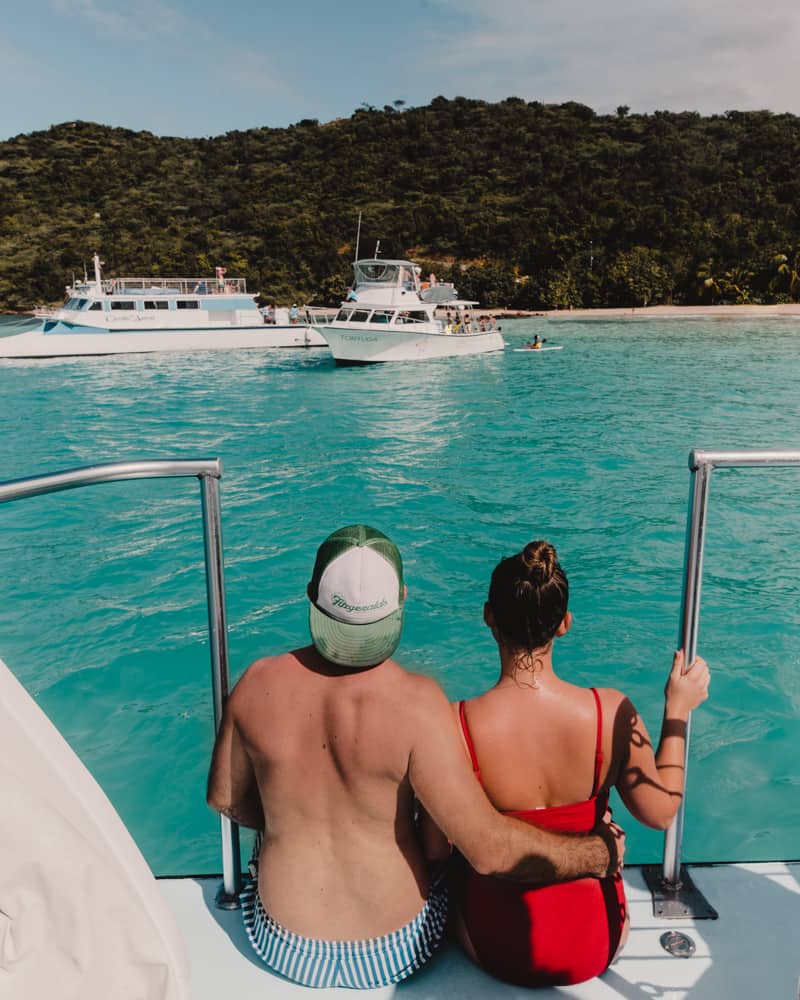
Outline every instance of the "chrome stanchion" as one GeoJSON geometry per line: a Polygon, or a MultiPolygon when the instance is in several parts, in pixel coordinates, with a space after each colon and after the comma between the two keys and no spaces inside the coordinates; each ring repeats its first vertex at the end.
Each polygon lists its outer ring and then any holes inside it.
{"type": "MultiPolygon", "coordinates": [[[[214,477],[200,476],[203,513],[210,646],[215,733],[218,733],[229,688],[229,669],[222,546],[219,479],[214,477]]],[[[220,816],[221,828],[223,879],[216,901],[219,908],[234,909],[239,907],[239,894],[241,890],[241,869],[238,825],[225,816],[220,816]]]]}
{"type": "MultiPolygon", "coordinates": [[[[215,733],[219,727],[229,685],[229,676],[222,545],[219,480],[223,471],[219,458],[198,460],[164,460],[123,462],[84,467],[0,483],[0,503],[102,483],[147,478],[195,477],[200,479],[205,549],[206,582],[212,677],[212,696],[214,712],[215,733]]],[[[223,884],[218,895],[218,904],[224,908],[237,908],[241,882],[238,825],[226,817],[221,817],[223,884]]]]}
{"type": "MultiPolygon", "coordinates": [[[[689,457],[691,480],[685,551],[685,567],[682,599],[679,644],[685,653],[685,661],[687,668],[696,657],[706,526],[711,473],[714,468],[800,466],[800,450],[732,450],[722,451],[694,450],[689,457]]],[[[718,914],[696,887],[681,859],[688,776],[691,718],[687,722],[684,765],[684,794],[676,815],[665,835],[663,863],[660,869],[653,866],[644,866],[643,873],[652,895],[655,915],[670,918],[715,919],[718,914]]]]}

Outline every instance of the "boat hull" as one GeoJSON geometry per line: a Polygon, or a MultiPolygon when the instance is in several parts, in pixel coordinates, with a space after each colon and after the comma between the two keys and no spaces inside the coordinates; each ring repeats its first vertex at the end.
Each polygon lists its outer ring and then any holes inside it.
{"type": "Polygon", "coordinates": [[[381,363],[402,362],[466,356],[501,351],[505,346],[502,336],[496,331],[462,335],[440,333],[377,331],[360,328],[350,328],[339,326],[324,326],[319,329],[330,348],[337,365],[361,365],[381,363]]]}
{"type": "Polygon", "coordinates": [[[142,331],[138,330],[115,330],[69,327],[60,322],[45,321],[41,328],[0,338],[0,358],[16,358],[23,359],[167,352],[189,352],[209,350],[247,350],[258,349],[326,347],[326,341],[314,327],[305,325],[234,327],[220,327],[212,329],[167,329],[142,331]]]}

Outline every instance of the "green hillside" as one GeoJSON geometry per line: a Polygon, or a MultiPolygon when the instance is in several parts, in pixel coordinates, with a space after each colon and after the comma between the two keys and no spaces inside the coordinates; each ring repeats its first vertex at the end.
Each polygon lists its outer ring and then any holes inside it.
{"type": "Polygon", "coordinates": [[[333,304],[340,299],[350,278],[358,211],[363,215],[361,251],[370,255],[379,237],[383,256],[409,256],[487,306],[546,308],[711,302],[770,302],[800,300],[800,117],[763,111],[704,117],[692,112],[598,115],[582,104],[542,105],[513,98],[494,104],[473,100],[436,98],[428,106],[408,109],[363,107],[348,118],[322,124],[309,119],[285,129],[257,129],[201,139],[166,138],[83,122],[68,123],[0,143],[0,311],[24,310],[39,302],[61,302],[65,283],[98,249],[109,275],[200,275],[220,264],[271,299],[333,304]]]}

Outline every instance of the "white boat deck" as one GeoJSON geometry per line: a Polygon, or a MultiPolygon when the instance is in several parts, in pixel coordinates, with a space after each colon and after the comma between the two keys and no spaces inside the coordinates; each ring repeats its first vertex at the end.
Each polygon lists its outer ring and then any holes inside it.
{"type": "MultiPolygon", "coordinates": [[[[372,997],[408,996],[409,1000],[438,1000],[442,998],[574,998],[578,1000],[681,1000],[797,1000],[800,996],[800,862],[772,863],[691,867],[694,882],[719,913],[719,920],[666,920],[654,918],[650,896],[638,867],[626,868],[625,879],[631,916],[631,933],[623,955],[602,977],[576,986],[530,991],[498,982],[477,969],[451,944],[446,945],[425,969],[398,986],[369,991],[372,997]],[[673,958],[658,942],[663,933],[675,930],[688,934],[697,946],[693,957],[673,958]]],[[[355,995],[344,989],[307,990],[270,973],[256,957],[243,931],[240,912],[218,910],[213,902],[221,879],[159,879],[159,886],[174,913],[188,949],[194,1000],[254,1000],[355,995]]]]}

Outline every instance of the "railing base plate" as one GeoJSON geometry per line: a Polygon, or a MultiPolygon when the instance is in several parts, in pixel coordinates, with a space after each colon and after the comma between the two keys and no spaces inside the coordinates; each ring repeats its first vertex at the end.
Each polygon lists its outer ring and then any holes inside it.
{"type": "Polygon", "coordinates": [[[643,866],[642,873],[652,897],[654,916],[666,919],[718,919],[719,914],[695,885],[686,867],[681,865],[679,882],[674,885],[664,882],[662,866],[643,866]]]}
{"type": "Polygon", "coordinates": [[[224,882],[220,886],[215,898],[215,903],[217,908],[225,910],[235,910],[241,908],[239,896],[228,893],[225,889],[224,882]]]}

